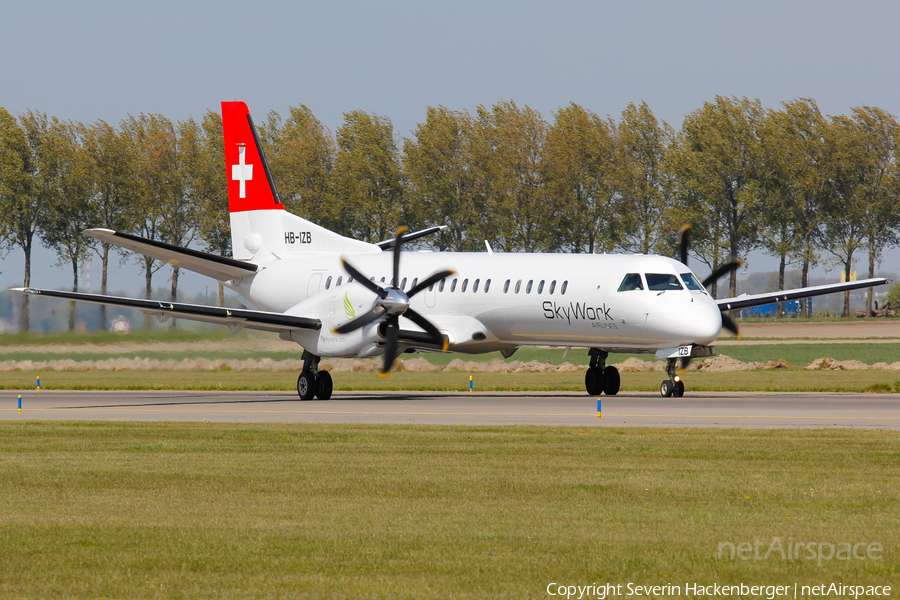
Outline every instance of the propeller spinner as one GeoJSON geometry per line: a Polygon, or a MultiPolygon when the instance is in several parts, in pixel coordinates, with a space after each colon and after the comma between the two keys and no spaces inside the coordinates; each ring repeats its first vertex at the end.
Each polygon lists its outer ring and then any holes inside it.
{"type": "Polygon", "coordinates": [[[403,316],[419,326],[426,334],[434,345],[442,348],[442,352],[446,351],[448,343],[433,324],[409,306],[410,299],[425,289],[455,272],[451,270],[443,270],[435,273],[417,284],[408,293],[393,285],[400,281],[400,262],[401,250],[407,228],[402,226],[395,232],[395,242],[393,246],[393,274],[392,285],[383,288],[370,280],[351,264],[342,257],[342,264],[347,273],[355,280],[378,296],[372,309],[354,320],[334,329],[333,333],[342,334],[349,333],[378,320],[383,320],[385,327],[385,342],[384,365],[381,376],[387,376],[399,352],[399,317],[403,316]]]}
{"type": "MultiPolygon", "coordinates": [[[[714,269],[711,274],[702,281],[702,286],[707,287],[738,268],[744,263],[740,260],[732,257],[732,259],[720,265],[714,269]]],[[[680,261],[687,266],[688,260],[689,241],[691,225],[687,223],[680,228],[677,235],[680,261]]],[[[740,331],[738,326],[726,311],[720,309],[722,322],[723,327],[734,334],[739,340],[741,336],[740,331]]],[[[683,357],[681,360],[681,372],[685,371],[691,361],[691,357],[683,357]]]]}

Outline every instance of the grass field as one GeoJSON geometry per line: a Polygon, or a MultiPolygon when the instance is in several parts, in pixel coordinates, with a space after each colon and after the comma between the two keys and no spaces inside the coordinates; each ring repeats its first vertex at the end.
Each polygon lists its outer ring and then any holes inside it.
{"type": "Polygon", "coordinates": [[[900,438],[896,432],[831,430],[769,431],[637,429],[160,423],[1,422],[0,433],[0,597],[8,599],[63,598],[545,598],[548,584],[791,583],[897,584],[900,573],[900,477],[900,438]],[[727,551],[719,558],[719,544],[761,541],[766,549],[776,539],[814,544],[879,543],[881,559],[782,559],[777,553],[767,559],[733,560],[727,551]]]}

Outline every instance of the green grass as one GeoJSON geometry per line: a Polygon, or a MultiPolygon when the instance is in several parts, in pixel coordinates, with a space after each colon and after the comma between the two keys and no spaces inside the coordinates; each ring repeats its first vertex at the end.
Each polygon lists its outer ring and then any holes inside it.
{"type": "MultiPolygon", "coordinates": [[[[765,362],[770,360],[783,359],[793,366],[803,367],[818,358],[827,357],[839,360],[859,360],[870,365],[879,362],[893,363],[900,360],[900,342],[894,343],[814,344],[767,344],[718,346],[717,352],[745,362],[765,362]]],[[[32,349],[0,354],[0,361],[43,361],[54,360],[96,361],[121,358],[141,358],[178,361],[186,358],[227,359],[242,360],[268,358],[274,360],[300,359],[302,351],[298,346],[297,351],[270,351],[229,349],[225,350],[214,349],[207,351],[158,351],[150,348],[124,353],[111,351],[95,353],[79,352],[75,350],[63,352],[42,352],[38,345],[32,349]]],[[[574,349],[563,359],[564,351],[560,349],[522,348],[504,362],[518,361],[527,362],[533,360],[557,365],[566,362],[578,365],[589,365],[589,357],[586,349],[574,349]]],[[[425,353],[413,355],[404,355],[400,358],[421,357],[436,365],[445,366],[455,359],[466,361],[484,362],[503,358],[498,352],[478,355],[425,353]]],[[[610,364],[621,362],[632,356],[642,360],[656,360],[652,354],[632,355],[611,354],[608,360],[610,364]]]]}
{"type": "MultiPolygon", "coordinates": [[[[91,371],[42,371],[38,372],[0,372],[0,389],[13,390],[35,388],[36,376],[40,376],[42,389],[125,390],[137,389],[230,390],[296,390],[297,373],[256,371],[121,371],[112,372],[91,371]]],[[[684,377],[688,391],[776,391],[835,392],[900,391],[900,371],[811,371],[792,369],[771,371],[747,371],[724,373],[689,372],[684,377]]],[[[433,391],[467,390],[470,374],[476,390],[584,391],[584,375],[580,373],[528,373],[396,372],[383,379],[373,373],[355,372],[333,373],[335,390],[394,390],[433,391]]],[[[655,394],[664,376],[661,372],[621,373],[622,391],[640,391],[655,394]]]]}
{"type": "Polygon", "coordinates": [[[900,447],[897,432],[833,430],[767,431],[663,429],[272,424],[3,422],[0,428],[0,598],[516,598],[545,597],[548,583],[796,583],[895,584],[900,574],[900,480],[896,476],[900,447]],[[877,542],[884,547],[882,560],[831,560],[820,567],[812,560],[734,560],[717,558],[719,544],[761,540],[768,545],[775,537],[816,543],[877,542]]]}

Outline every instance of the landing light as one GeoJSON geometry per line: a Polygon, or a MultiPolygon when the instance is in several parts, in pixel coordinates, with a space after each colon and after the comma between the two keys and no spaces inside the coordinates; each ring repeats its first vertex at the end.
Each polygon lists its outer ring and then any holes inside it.
{"type": "Polygon", "coordinates": [[[680,381],[680,378],[677,374],[674,378],[674,380],[676,383],[680,381]]]}

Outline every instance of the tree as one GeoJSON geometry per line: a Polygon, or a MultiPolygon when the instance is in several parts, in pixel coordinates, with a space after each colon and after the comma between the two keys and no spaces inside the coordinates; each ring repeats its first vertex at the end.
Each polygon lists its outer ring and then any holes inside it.
{"type": "MultiPolygon", "coordinates": [[[[760,128],[765,115],[759,100],[717,97],[714,103],[708,102],[687,116],[669,158],[668,163],[678,181],[680,199],[688,203],[684,208],[692,215],[706,214],[713,227],[695,228],[695,236],[702,241],[710,235],[721,231],[725,237],[708,241],[715,249],[724,247],[731,256],[738,258],[745,255],[757,245],[763,195],[762,183],[766,178],[760,140],[760,128]]],[[[731,296],[736,295],[736,273],[731,272],[729,291],[731,296]]]]}
{"type": "Polygon", "coordinates": [[[392,124],[389,119],[360,111],[344,113],[344,123],[337,131],[338,152],[332,177],[332,192],[330,200],[333,207],[337,232],[371,242],[376,242],[391,238],[404,213],[400,162],[392,124]]]}
{"type": "Polygon", "coordinates": [[[645,254],[656,253],[668,253],[666,232],[669,228],[669,214],[671,210],[673,182],[670,175],[664,168],[665,154],[675,135],[674,130],[665,122],[659,122],[645,101],[638,106],[630,102],[623,112],[619,128],[620,151],[617,158],[621,163],[622,180],[621,188],[625,203],[624,215],[627,221],[622,233],[624,238],[622,245],[627,249],[645,254]]]}
{"type": "MultiPolygon", "coordinates": [[[[816,263],[824,208],[831,192],[834,167],[834,147],[830,132],[830,124],[821,114],[814,100],[803,98],[782,104],[782,110],[771,112],[765,121],[763,146],[773,179],[765,209],[766,213],[764,243],[765,248],[780,257],[779,289],[784,289],[784,274],[786,263],[791,262],[790,255],[801,265],[801,287],[809,286],[809,271],[816,263]]],[[[808,303],[803,302],[800,316],[809,317],[808,303]]]]}
{"type": "MultiPolygon", "coordinates": [[[[34,161],[33,152],[23,127],[6,109],[0,108],[0,226],[2,226],[3,240],[6,248],[21,247],[25,255],[25,272],[23,286],[30,287],[31,259],[33,249],[34,237],[39,228],[44,207],[41,196],[41,185],[35,180],[40,176],[34,161]]],[[[25,332],[29,330],[28,296],[23,294],[21,321],[21,330],[25,332]]]]}
{"type": "MultiPolygon", "coordinates": [[[[844,116],[833,118],[832,124],[835,143],[835,171],[832,183],[832,193],[826,207],[824,228],[825,246],[838,260],[843,267],[846,280],[850,282],[854,255],[864,244],[866,232],[865,214],[866,210],[865,204],[862,200],[863,192],[863,180],[865,167],[861,164],[865,159],[858,128],[852,120],[844,116]]],[[[850,316],[849,292],[845,292],[842,316],[850,316]]]]}
{"type": "MultiPolygon", "coordinates": [[[[78,141],[78,124],[64,123],[55,118],[48,118],[46,114],[29,111],[22,116],[23,126],[34,150],[35,162],[41,174],[40,179],[42,190],[41,195],[44,208],[41,226],[41,237],[46,246],[56,251],[60,264],[67,262],[71,265],[73,276],[72,291],[78,291],[80,265],[88,256],[94,241],[81,233],[90,226],[93,220],[90,201],[91,193],[88,159],[78,141]]],[[[74,331],[75,323],[76,302],[71,300],[67,328],[74,331]]]]}
{"type": "MultiPolygon", "coordinates": [[[[88,161],[89,172],[87,176],[93,184],[93,192],[90,199],[92,219],[90,226],[119,231],[131,231],[134,227],[133,214],[129,208],[137,203],[136,196],[142,188],[136,172],[137,149],[126,132],[121,131],[101,120],[87,126],[81,126],[80,137],[83,151],[88,161]]],[[[108,287],[109,256],[112,245],[106,242],[99,242],[91,247],[98,255],[102,262],[101,283],[101,294],[107,294],[108,287]]],[[[103,329],[107,328],[106,305],[100,305],[100,324],[103,329]]]]}
{"type": "Polygon", "coordinates": [[[329,178],[334,167],[336,150],[334,141],[330,133],[306,106],[292,107],[288,118],[284,123],[276,111],[270,112],[266,121],[259,130],[273,177],[277,183],[280,197],[286,209],[331,229],[336,223],[328,198],[329,178]]]}
{"type": "Polygon", "coordinates": [[[624,187],[619,135],[616,125],[611,119],[605,119],[573,103],[557,112],[554,122],[548,131],[542,161],[547,197],[552,199],[552,206],[559,206],[559,216],[563,226],[559,228],[557,243],[570,247],[575,252],[611,251],[624,240],[624,228],[625,214],[623,196],[624,187]]]}
{"type": "MultiPolygon", "coordinates": [[[[900,142],[900,126],[892,115],[878,108],[866,106],[852,108],[853,124],[858,142],[858,159],[856,163],[860,188],[857,196],[864,206],[863,218],[868,254],[868,278],[874,278],[876,263],[880,263],[885,246],[896,244],[898,240],[897,228],[900,223],[900,213],[897,209],[896,182],[898,178],[897,149],[900,142]]],[[[873,288],[867,289],[866,315],[870,317],[873,313],[873,288]]]]}
{"type": "MultiPolygon", "coordinates": [[[[207,251],[224,256],[232,256],[231,246],[230,215],[228,201],[221,115],[209,110],[202,121],[195,162],[192,169],[192,199],[198,207],[197,232],[207,251]]],[[[218,290],[218,306],[224,306],[224,286],[219,281],[218,290]]]]}
{"type": "Polygon", "coordinates": [[[483,199],[478,190],[472,168],[472,150],[473,120],[467,112],[455,112],[442,107],[428,107],[425,122],[417,126],[413,139],[405,139],[403,165],[410,211],[416,216],[412,219],[423,226],[447,225],[447,229],[436,234],[437,246],[441,251],[473,251],[479,249],[480,240],[474,236],[483,213],[483,199]]]}
{"type": "Polygon", "coordinates": [[[478,107],[475,127],[473,162],[481,191],[486,200],[485,229],[503,250],[532,252],[550,250],[559,246],[558,231],[559,210],[557,205],[552,205],[545,191],[542,161],[548,126],[539,112],[527,107],[519,109],[513,101],[501,101],[489,110],[482,106],[478,107]]]}

